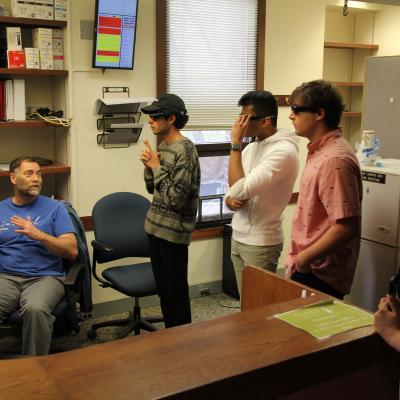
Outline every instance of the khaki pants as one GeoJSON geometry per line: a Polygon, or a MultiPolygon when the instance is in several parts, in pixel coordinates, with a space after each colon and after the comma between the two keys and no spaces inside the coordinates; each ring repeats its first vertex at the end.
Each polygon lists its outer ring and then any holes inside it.
{"type": "Polygon", "coordinates": [[[22,336],[22,353],[26,355],[41,355],[48,354],[52,337],[53,325],[55,318],[52,314],[56,306],[62,299],[65,294],[64,284],[63,283],[64,277],[24,277],[5,274],[0,274],[0,321],[4,321],[14,310],[18,309],[23,319],[22,336]]]}
{"type": "Polygon", "coordinates": [[[238,289],[240,294],[242,293],[242,275],[245,266],[250,265],[264,268],[272,272],[276,272],[279,259],[283,247],[283,243],[270,246],[256,246],[243,244],[232,239],[231,246],[231,259],[234,267],[238,289]]]}

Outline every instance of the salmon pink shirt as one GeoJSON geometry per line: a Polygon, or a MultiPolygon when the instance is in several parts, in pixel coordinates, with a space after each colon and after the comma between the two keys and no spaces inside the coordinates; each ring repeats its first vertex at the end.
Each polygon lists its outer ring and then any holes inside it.
{"type": "MultiPolygon", "coordinates": [[[[325,134],[314,142],[308,144],[308,155],[301,181],[300,191],[292,227],[291,248],[286,260],[286,274],[289,278],[295,271],[296,256],[314,243],[334,224],[338,221],[350,217],[361,216],[362,184],[359,164],[354,152],[348,143],[341,135],[341,130],[336,130],[325,134]]],[[[359,229],[358,234],[333,252],[322,258],[314,261],[299,272],[311,272],[319,278],[343,294],[349,293],[354,275],[359,252],[361,229],[359,229]]]]}

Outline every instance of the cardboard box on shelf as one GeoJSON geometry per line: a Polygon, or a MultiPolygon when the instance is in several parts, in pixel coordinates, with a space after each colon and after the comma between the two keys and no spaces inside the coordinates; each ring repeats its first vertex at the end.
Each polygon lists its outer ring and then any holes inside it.
{"type": "Polygon", "coordinates": [[[35,1],[17,0],[11,0],[11,12],[13,17],[26,18],[36,18],[36,8],[35,1]]]}
{"type": "Polygon", "coordinates": [[[57,70],[63,70],[64,68],[64,54],[62,49],[53,49],[53,68],[57,70]]]}
{"type": "Polygon", "coordinates": [[[22,50],[7,50],[7,60],[8,68],[13,69],[18,69],[25,68],[25,58],[24,51],[22,50]]]}
{"type": "Polygon", "coordinates": [[[40,60],[39,49],[37,48],[26,48],[24,49],[25,53],[25,62],[26,68],[31,69],[40,69],[40,60]]]}
{"type": "Polygon", "coordinates": [[[53,58],[53,50],[51,49],[39,49],[40,57],[40,68],[43,69],[54,69],[53,58]]]}
{"type": "Polygon", "coordinates": [[[54,20],[54,1],[52,0],[36,0],[36,18],[48,20],[54,20]]]}
{"type": "Polygon", "coordinates": [[[52,49],[52,29],[50,28],[34,28],[32,32],[33,43],[33,47],[41,49],[52,49]]]}
{"type": "Polygon", "coordinates": [[[66,0],[54,0],[54,19],[60,21],[67,21],[68,19],[68,1],[66,0]]]}
{"type": "Polygon", "coordinates": [[[20,27],[6,27],[7,45],[7,49],[10,50],[22,50],[22,40],[21,31],[20,27]]]}

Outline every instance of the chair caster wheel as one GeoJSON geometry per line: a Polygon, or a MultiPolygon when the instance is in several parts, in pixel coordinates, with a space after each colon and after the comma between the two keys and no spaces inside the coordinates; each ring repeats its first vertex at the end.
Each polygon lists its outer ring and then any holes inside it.
{"type": "Polygon", "coordinates": [[[87,332],[87,337],[89,340],[93,340],[96,339],[97,335],[97,332],[95,330],[91,329],[87,332]]]}

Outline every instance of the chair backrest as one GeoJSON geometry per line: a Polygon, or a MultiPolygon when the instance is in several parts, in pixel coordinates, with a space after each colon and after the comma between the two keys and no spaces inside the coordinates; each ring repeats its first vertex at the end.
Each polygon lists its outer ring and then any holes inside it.
{"type": "Polygon", "coordinates": [[[93,227],[95,239],[112,248],[111,252],[96,251],[96,262],[102,263],[128,257],[149,257],[149,248],[147,235],[144,229],[145,218],[150,206],[150,201],[144,197],[138,194],[127,192],[117,192],[106,196],[97,201],[93,209],[92,214],[93,227]]]}

